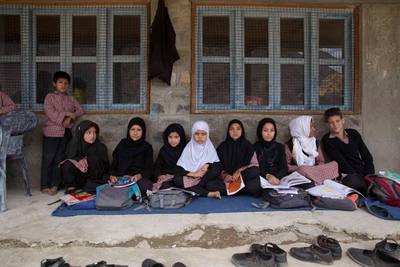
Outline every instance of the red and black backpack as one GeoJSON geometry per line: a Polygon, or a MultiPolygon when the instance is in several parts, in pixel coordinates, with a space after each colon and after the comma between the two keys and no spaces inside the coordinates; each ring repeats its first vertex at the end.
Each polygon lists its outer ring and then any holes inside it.
{"type": "Polygon", "coordinates": [[[368,185],[369,183],[368,190],[368,196],[376,198],[385,204],[400,207],[400,184],[388,178],[375,175],[368,175],[366,178],[368,185]]]}

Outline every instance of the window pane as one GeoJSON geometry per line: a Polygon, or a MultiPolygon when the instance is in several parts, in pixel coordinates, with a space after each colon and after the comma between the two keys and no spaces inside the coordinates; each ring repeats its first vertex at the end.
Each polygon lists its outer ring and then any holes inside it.
{"type": "Polygon", "coordinates": [[[281,65],[281,105],[304,105],[304,65],[281,65]]]}
{"type": "Polygon", "coordinates": [[[60,56],[60,16],[37,16],[37,56],[60,56]]]}
{"type": "Polygon", "coordinates": [[[36,96],[36,103],[41,104],[45,103],[44,102],[45,96],[49,93],[55,91],[54,87],[52,83],[52,79],[53,75],[55,72],[60,70],[60,64],[58,63],[37,63],[37,79],[36,83],[37,87],[36,96]]]}
{"type": "Polygon", "coordinates": [[[344,58],[343,52],[344,50],[344,20],[334,19],[321,19],[319,22],[319,58],[335,58],[340,59],[344,58]]]}
{"type": "Polygon", "coordinates": [[[16,104],[21,103],[21,67],[20,63],[0,63],[0,90],[1,90],[9,96],[16,104]]]}
{"type": "Polygon", "coordinates": [[[344,105],[344,83],[343,66],[320,66],[319,71],[320,82],[319,87],[319,105],[344,105]]]}
{"type": "Polygon", "coordinates": [[[96,56],[96,39],[97,35],[96,26],[96,16],[73,16],[73,56],[96,56]]]}
{"type": "Polygon", "coordinates": [[[133,104],[140,104],[140,63],[114,63],[114,70],[113,74],[114,78],[113,85],[113,103],[120,104],[130,103],[133,104]]]}
{"type": "Polygon", "coordinates": [[[230,56],[229,48],[230,50],[229,41],[229,17],[203,17],[203,56],[230,56]]]}
{"type": "Polygon", "coordinates": [[[114,16],[114,46],[113,51],[114,55],[140,55],[140,16],[114,16]]]}
{"type": "Polygon", "coordinates": [[[304,23],[303,19],[296,19],[282,18],[280,21],[281,30],[280,28],[281,42],[281,57],[286,58],[304,58],[304,23]]]}
{"type": "Polygon", "coordinates": [[[77,101],[81,104],[96,104],[96,63],[74,63],[73,68],[72,83],[73,95],[77,101]]]}
{"type": "Polygon", "coordinates": [[[229,104],[230,100],[230,68],[229,64],[211,63],[204,63],[203,68],[203,104],[229,104]]]}
{"type": "Polygon", "coordinates": [[[245,105],[268,105],[269,101],[268,97],[269,93],[269,65],[263,64],[245,64],[245,105]]]}
{"type": "Polygon", "coordinates": [[[245,18],[245,57],[268,57],[268,18],[245,18]]]}
{"type": "Polygon", "coordinates": [[[13,55],[21,55],[21,44],[20,21],[20,16],[16,15],[0,15],[0,56],[13,55]]]}

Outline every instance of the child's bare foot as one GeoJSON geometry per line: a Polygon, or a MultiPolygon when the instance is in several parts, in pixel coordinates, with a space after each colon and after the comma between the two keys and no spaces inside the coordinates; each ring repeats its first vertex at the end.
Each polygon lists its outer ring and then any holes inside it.
{"type": "Polygon", "coordinates": [[[53,196],[57,195],[58,189],[58,188],[54,186],[54,188],[53,186],[50,190],[49,188],[49,194],[53,196]]]}
{"type": "Polygon", "coordinates": [[[50,189],[48,188],[41,190],[41,193],[44,194],[49,194],[50,196],[50,189]]]}
{"type": "Polygon", "coordinates": [[[214,192],[209,192],[207,196],[207,197],[214,198],[222,199],[220,192],[216,191],[214,192]]]}

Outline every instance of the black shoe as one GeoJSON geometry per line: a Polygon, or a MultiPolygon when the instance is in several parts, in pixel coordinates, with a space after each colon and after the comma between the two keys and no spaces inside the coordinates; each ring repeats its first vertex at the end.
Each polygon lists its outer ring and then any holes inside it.
{"type": "Polygon", "coordinates": [[[355,248],[349,248],[347,251],[348,256],[357,263],[362,266],[367,267],[399,267],[400,265],[400,260],[394,258],[383,253],[378,249],[376,249],[372,250],[374,251],[355,248]]]}
{"type": "Polygon", "coordinates": [[[263,248],[261,249],[252,250],[251,253],[240,253],[234,254],[231,258],[232,263],[236,266],[241,267],[275,267],[275,262],[274,257],[267,247],[263,246],[263,248]]]}
{"type": "Polygon", "coordinates": [[[142,267],[164,267],[164,265],[153,260],[148,258],[149,259],[145,259],[142,263],[142,267]]]}
{"type": "Polygon", "coordinates": [[[70,264],[66,263],[62,256],[58,258],[54,259],[45,259],[41,261],[41,267],[70,267],[70,264]]]}
{"type": "Polygon", "coordinates": [[[290,251],[291,255],[298,260],[312,262],[328,265],[334,264],[332,254],[330,250],[326,248],[323,248],[315,244],[314,244],[309,247],[293,248],[290,249],[290,251]]]}
{"type": "Polygon", "coordinates": [[[342,251],[341,247],[339,243],[336,239],[330,238],[325,235],[319,235],[317,239],[317,242],[320,247],[326,248],[330,250],[332,254],[333,260],[340,260],[342,257],[342,251]]]}
{"type": "Polygon", "coordinates": [[[392,239],[384,239],[384,240],[380,242],[375,245],[375,249],[377,249],[381,252],[398,260],[400,260],[400,247],[396,241],[392,239]],[[389,242],[388,242],[389,240],[394,242],[395,243],[389,242]]]}
{"type": "Polygon", "coordinates": [[[277,267],[286,267],[288,266],[287,257],[287,252],[282,249],[275,244],[273,243],[266,243],[264,246],[260,244],[252,244],[250,248],[251,252],[253,250],[261,249],[265,246],[267,247],[269,251],[273,254],[275,262],[277,267]]]}
{"type": "Polygon", "coordinates": [[[75,192],[77,190],[75,189],[66,189],[64,192],[65,195],[71,194],[75,192]]]}
{"type": "Polygon", "coordinates": [[[172,267],[186,267],[186,265],[180,262],[176,262],[172,267]]]}

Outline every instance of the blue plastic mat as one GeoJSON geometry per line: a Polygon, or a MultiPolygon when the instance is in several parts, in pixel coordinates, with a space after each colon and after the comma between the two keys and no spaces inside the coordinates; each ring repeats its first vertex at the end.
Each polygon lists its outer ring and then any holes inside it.
{"type": "Polygon", "coordinates": [[[195,197],[188,206],[176,209],[156,209],[152,208],[150,212],[141,204],[135,204],[130,208],[123,210],[97,210],[94,206],[94,201],[91,201],[72,206],[61,205],[53,211],[52,216],[66,217],[70,216],[87,215],[125,215],[129,214],[133,215],[138,214],[198,214],[221,213],[248,212],[265,212],[282,210],[280,211],[287,211],[312,210],[311,206],[307,207],[290,209],[275,209],[268,207],[264,209],[256,208],[252,203],[258,204],[263,203],[263,198],[256,198],[248,196],[238,195],[240,196],[224,196],[221,200],[213,198],[195,197]],[[140,206],[144,208],[135,209],[140,206]]]}

